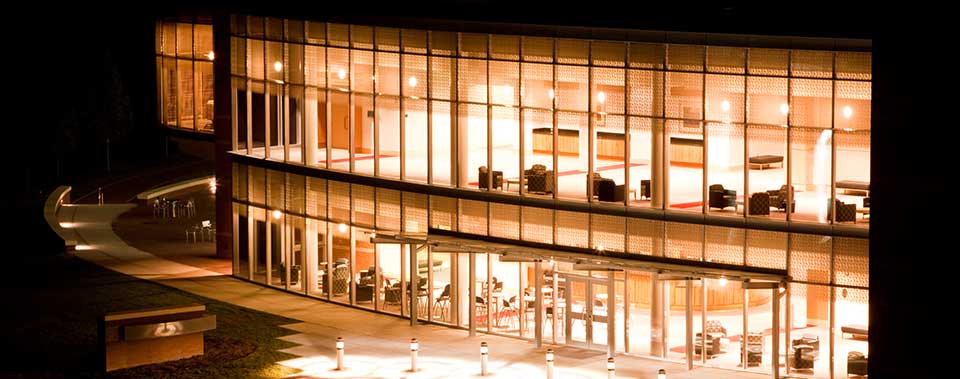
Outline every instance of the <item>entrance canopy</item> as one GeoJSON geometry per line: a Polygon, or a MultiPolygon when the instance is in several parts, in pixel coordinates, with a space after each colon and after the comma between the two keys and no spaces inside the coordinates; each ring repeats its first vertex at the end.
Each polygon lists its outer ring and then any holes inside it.
{"type": "Polygon", "coordinates": [[[372,243],[427,245],[435,252],[483,253],[499,254],[501,261],[526,262],[545,261],[560,261],[573,263],[578,270],[611,271],[633,270],[653,272],[678,278],[723,278],[733,281],[757,281],[786,282],[790,280],[786,270],[769,269],[714,262],[691,262],[687,260],[649,255],[640,255],[534,243],[522,242],[531,246],[524,246],[502,242],[494,238],[473,239],[464,234],[431,228],[429,233],[378,232],[370,239],[372,243]]]}

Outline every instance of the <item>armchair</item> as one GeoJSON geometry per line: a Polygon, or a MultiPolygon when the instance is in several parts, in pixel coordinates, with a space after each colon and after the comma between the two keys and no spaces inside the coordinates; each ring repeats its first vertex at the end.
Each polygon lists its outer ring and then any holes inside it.
{"type": "MultiPolygon", "coordinates": [[[[837,212],[835,222],[856,222],[856,204],[854,203],[846,204],[838,199],[834,199],[835,207],[837,212]]],[[[828,207],[828,217],[832,215],[832,208],[828,207]]]]}
{"type": "Polygon", "coordinates": [[[818,358],[820,339],[816,334],[806,333],[800,337],[792,340],[791,349],[791,353],[788,357],[789,366],[796,369],[809,370],[813,370],[814,366],[814,361],[818,358]]]}
{"type": "MultiPolygon", "coordinates": [[[[770,190],[766,192],[769,194],[770,200],[770,206],[774,206],[782,211],[786,211],[787,207],[786,204],[788,197],[788,191],[786,185],[782,185],[779,190],[770,190]]],[[[791,213],[795,213],[796,200],[792,200],[790,209],[791,213]]],[[[792,196],[794,192],[793,188],[791,185],[789,189],[789,194],[792,196]]]]}
{"type": "Polygon", "coordinates": [[[641,198],[651,199],[651,181],[647,179],[643,179],[645,180],[641,180],[641,192],[640,194],[641,198]]]}
{"type": "Polygon", "coordinates": [[[589,191],[591,185],[592,187],[592,192],[593,196],[598,196],[599,192],[599,185],[600,181],[606,180],[598,173],[595,172],[591,174],[587,174],[587,181],[586,183],[587,187],[587,191],[589,191]]]}
{"type": "MultiPolygon", "coordinates": [[[[747,333],[745,340],[741,340],[741,347],[746,350],[747,358],[747,362],[746,366],[760,365],[762,363],[762,359],[764,348],[764,337],[762,333],[752,333],[747,333]]],[[[743,359],[741,354],[741,361],[743,359]]]]}
{"type": "Polygon", "coordinates": [[[848,376],[854,375],[859,376],[864,376],[868,375],[868,357],[862,353],[857,351],[851,351],[848,353],[847,368],[847,372],[848,376]]]}
{"type": "Polygon", "coordinates": [[[726,330],[718,320],[708,320],[706,323],[705,333],[698,332],[696,335],[695,345],[695,354],[703,354],[704,348],[706,352],[705,354],[711,357],[722,353],[721,338],[726,338],[726,330]],[[704,334],[706,337],[706,341],[704,344],[704,334]]]}
{"type": "Polygon", "coordinates": [[[493,171],[493,179],[492,187],[489,186],[488,183],[490,179],[490,174],[488,168],[485,166],[480,166],[478,176],[478,185],[480,189],[487,189],[488,187],[492,189],[496,189],[498,188],[502,190],[503,184],[503,175],[502,171],[493,171]]]}
{"type": "Polygon", "coordinates": [[[335,266],[333,273],[333,286],[332,290],[334,295],[342,295],[347,293],[349,289],[349,283],[350,277],[349,266],[346,264],[335,266]]]}
{"type": "Polygon", "coordinates": [[[737,203],[736,205],[736,190],[725,190],[721,184],[714,184],[709,187],[709,208],[719,208],[723,209],[727,207],[734,207],[736,212],[737,203]]]}
{"type": "Polygon", "coordinates": [[[597,194],[599,201],[619,202],[623,202],[624,198],[624,185],[616,185],[614,181],[610,179],[606,179],[596,182],[598,190],[597,194]]]}
{"type": "Polygon", "coordinates": [[[814,367],[814,361],[817,354],[810,345],[795,345],[792,349],[792,355],[790,358],[790,366],[796,369],[801,369],[812,370],[814,367]]]}
{"type": "Polygon", "coordinates": [[[553,193],[553,170],[546,170],[545,165],[536,164],[530,169],[524,170],[524,174],[528,192],[545,193],[553,193]]]}
{"type": "Polygon", "coordinates": [[[749,201],[749,215],[769,215],[770,201],[768,193],[764,192],[758,192],[752,194],[749,201]]]}

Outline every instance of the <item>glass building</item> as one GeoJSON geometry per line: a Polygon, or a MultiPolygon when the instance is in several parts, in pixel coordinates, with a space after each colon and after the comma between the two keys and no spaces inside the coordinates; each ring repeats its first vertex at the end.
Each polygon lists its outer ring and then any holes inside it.
{"type": "Polygon", "coordinates": [[[223,146],[216,178],[232,190],[218,192],[218,221],[231,229],[230,240],[218,240],[218,249],[232,253],[235,277],[332,302],[480,333],[686,362],[691,369],[704,366],[823,378],[858,374],[865,362],[853,352],[867,353],[871,94],[871,41],[622,31],[623,39],[600,39],[579,29],[472,26],[467,30],[425,22],[421,29],[276,18],[234,14],[214,26],[216,60],[194,47],[190,60],[168,51],[166,41],[175,34],[179,52],[181,23],[158,23],[158,80],[163,124],[205,130],[201,107],[206,91],[173,79],[215,69],[218,75],[216,136],[223,146]]]}

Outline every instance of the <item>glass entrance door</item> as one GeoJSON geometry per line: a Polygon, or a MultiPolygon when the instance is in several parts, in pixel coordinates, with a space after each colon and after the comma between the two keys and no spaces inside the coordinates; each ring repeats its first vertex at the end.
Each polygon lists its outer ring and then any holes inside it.
{"type": "Polygon", "coordinates": [[[610,319],[607,311],[612,292],[608,280],[604,279],[600,280],[580,277],[568,276],[566,280],[567,288],[564,301],[566,305],[565,309],[564,320],[566,339],[567,344],[598,350],[606,349],[608,342],[608,324],[610,319]]]}

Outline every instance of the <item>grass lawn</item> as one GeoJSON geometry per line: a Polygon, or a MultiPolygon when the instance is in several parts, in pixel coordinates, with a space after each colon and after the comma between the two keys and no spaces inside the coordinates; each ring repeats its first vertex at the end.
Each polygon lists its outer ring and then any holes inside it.
{"type": "Polygon", "coordinates": [[[219,377],[279,377],[295,373],[294,369],[281,366],[274,362],[295,357],[278,351],[295,345],[275,338],[295,332],[278,326],[299,321],[212,300],[158,284],[114,272],[70,255],[58,254],[15,259],[7,262],[5,274],[0,276],[0,298],[3,302],[0,318],[0,344],[3,352],[0,356],[0,378],[28,378],[99,377],[98,364],[104,358],[97,355],[97,321],[105,313],[143,308],[198,303],[206,305],[208,313],[217,315],[217,329],[205,333],[206,354],[201,357],[110,372],[106,377],[170,377],[174,378],[219,377]]]}

